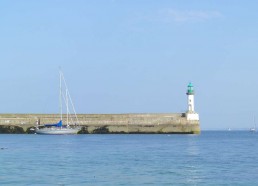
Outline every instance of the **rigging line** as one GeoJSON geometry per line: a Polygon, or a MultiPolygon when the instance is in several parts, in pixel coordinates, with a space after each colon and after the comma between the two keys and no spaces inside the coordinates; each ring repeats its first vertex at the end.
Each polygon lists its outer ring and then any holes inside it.
{"type": "Polygon", "coordinates": [[[72,106],[73,111],[75,115],[77,122],[78,124],[79,122],[75,109],[73,102],[71,98],[70,92],[69,92],[67,84],[64,76],[63,72],[61,72],[61,76],[64,83],[65,87],[67,91],[67,93],[70,103],[72,106]]]}

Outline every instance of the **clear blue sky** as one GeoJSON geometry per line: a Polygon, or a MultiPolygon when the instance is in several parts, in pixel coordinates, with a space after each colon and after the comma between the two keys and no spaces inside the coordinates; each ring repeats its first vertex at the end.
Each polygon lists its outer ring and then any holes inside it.
{"type": "Polygon", "coordinates": [[[0,62],[1,66],[0,81],[1,85],[0,108],[0,113],[58,113],[58,69],[60,65],[65,75],[76,109],[78,113],[157,113],[184,112],[187,107],[186,86],[190,80],[194,85],[196,92],[196,110],[200,115],[202,129],[247,128],[252,127],[254,115],[258,119],[258,35],[258,1],[200,0],[195,1],[189,0],[100,0],[46,0],[42,1],[26,0],[2,0],[0,4],[0,62]]]}

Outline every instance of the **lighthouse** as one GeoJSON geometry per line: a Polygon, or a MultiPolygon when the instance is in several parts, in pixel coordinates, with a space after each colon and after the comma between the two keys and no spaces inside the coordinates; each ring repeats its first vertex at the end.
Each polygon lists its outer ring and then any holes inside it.
{"type": "Polygon", "coordinates": [[[194,93],[195,95],[193,84],[190,82],[187,87],[187,91],[186,93],[187,95],[188,109],[186,113],[187,120],[199,120],[199,116],[198,113],[195,112],[194,107],[194,93]]]}
{"type": "Polygon", "coordinates": [[[189,83],[187,87],[188,87],[187,90],[187,94],[186,92],[188,99],[188,112],[194,112],[194,91],[192,83],[189,83]]]}

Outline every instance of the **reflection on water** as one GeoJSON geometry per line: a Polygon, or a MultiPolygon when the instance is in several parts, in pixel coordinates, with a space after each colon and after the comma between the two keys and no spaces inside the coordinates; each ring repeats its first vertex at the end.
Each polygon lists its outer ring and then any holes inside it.
{"type": "Polygon", "coordinates": [[[203,175],[202,174],[202,170],[200,164],[198,164],[198,162],[200,158],[200,150],[198,144],[198,136],[193,136],[187,140],[186,151],[188,157],[187,159],[187,163],[184,168],[185,169],[186,183],[193,185],[197,185],[202,182],[203,175]]]}

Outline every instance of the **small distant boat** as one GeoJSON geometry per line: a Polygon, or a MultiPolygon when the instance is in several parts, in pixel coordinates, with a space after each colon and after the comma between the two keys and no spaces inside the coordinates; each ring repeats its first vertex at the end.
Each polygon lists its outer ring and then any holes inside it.
{"type": "Polygon", "coordinates": [[[256,132],[256,127],[255,116],[254,118],[254,125],[251,129],[250,127],[250,132],[256,132]]]}
{"type": "Polygon", "coordinates": [[[250,128],[250,132],[256,132],[256,129],[254,128],[250,128]]]}
{"type": "Polygon", "coordinates": [[[78,132],[81,128],[77,125],[78,123],[78,119],[68,90],[65,79],[63,74],[60,69],[60,91],[59,95],[60,113],[60,120],[58,123],[50,124],[44,124],[42,127],[40,124],[40,120],[37,121],[37,125],[35,131],[36,134],[43,134],[56,135],[73,134],[77,134],[78,132]],[[66,107],[66,123],[67,124],[63,125],[63,121],[62,114],[63,116],[62,110],[63,100],[64,100],[66,107]],[[74,114],[70,114],[69,105],[72,105],[73,113],[74,114]],[[64,84],[64,90],[62,86],[62,85],[62,81],[64,84]],[[65,89],[65,93],[64,95],[64,91],[65,89]]]}

